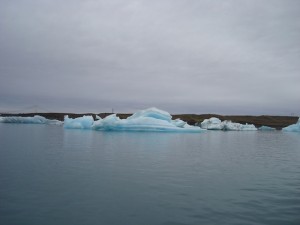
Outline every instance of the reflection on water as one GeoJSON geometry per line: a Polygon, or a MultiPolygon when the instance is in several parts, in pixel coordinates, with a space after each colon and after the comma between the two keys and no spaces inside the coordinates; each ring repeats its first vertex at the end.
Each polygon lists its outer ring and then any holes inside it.
{"type": "Polygon", "coordinates": [[[294,133],[270,132],[209,132],[198,134],[118,132],[98,132],[87,130],[64,130],[60,127],[53,126],[0,124],[1,145],[0,156],[0,224],[150,224],[154,225],[189,224],[300,224],[300,136],[294,133]]]}

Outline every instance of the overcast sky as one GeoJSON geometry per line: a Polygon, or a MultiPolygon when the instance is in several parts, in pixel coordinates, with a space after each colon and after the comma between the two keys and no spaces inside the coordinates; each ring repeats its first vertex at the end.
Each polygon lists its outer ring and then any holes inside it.
{"type": "Polygon", "coordinates": [[[0,0],[0,111],[18,110],[37,105],[47,111],[76,112],[110,112],[112,107],[117,112],[130,112],[153,106],[175,113],[200,113],[245,114],[300,115],[300,1],[296,0],[218,0],[84,0],[59,0],[0,0]]]}

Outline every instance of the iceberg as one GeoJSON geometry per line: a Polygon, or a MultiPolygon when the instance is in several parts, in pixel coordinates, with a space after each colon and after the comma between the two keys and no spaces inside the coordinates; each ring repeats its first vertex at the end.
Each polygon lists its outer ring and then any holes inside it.
{"type": "Polygon", "coordinates": [[[85,116],[73,119],[68,117],[68,115],[67,114],[64,118],[64,128],[71,129],[91,129],[92,126],[94,122],[94,120],[92,116],[85,116]]]}
{"type": "Polygon", "coordinates": [[[36,115],[32,117],[10,116],[11,117],[0,117],[0,122],[3,123],[15,123],[32,124],[43,124],[56,125],[60,125],[64,122],[62,122],[58,120],[54,120],[44,118],[46,117],[36,115]]]}
{"type": "Polygon", "coordinates": [[[276,129],[272,127],[266,126],[262,126],[258,128],[258,130],[265,131],[275,131],[276,129]]]}
{"type": "Polygon", "coordinates": [[[229,121],[226,120],[222,122],[221,120],[215,117],[211,117],[210,119],[205,119],[200,125],[202,129],[212,130],[216,130],[235,131],[255,131],[258,129],[252,124],[244,124],[236,123],[229,121]]]}
{"type": "Polygon", "coordinates": [[[85,116],[78,118],[74,119],[70,119],[66,115],[64,122],[64,128],[86,129],[90,129],[102,131],[144,131],[167,132],[200,132],[205,131],[199,127],[195,126],[190,126],[185,122],[179,119],[172,120],[172,116],[167,112],[153,107],[148,109],[142,110],[135,113],[131,116],[126,119],[121,119],[115,114],[110,115],[104,118],[98,118],[95,122],[91,116],[85,116]]]}
{"type": "Polygon", "coordinates": [[[221,122],[221,120],[215,117],[211,117],[210,119],[206,119],[200,124],[201,128],[211,130],[223,130],[224,126],[224,123],[221,122]]]}
{"type": "Polygon", "coordinates": [[[293,132],[300,132],[300,116],[296,124],[293,124],[283,128],[282,130],[284,131],[293,132]]]}
{"type": "Polygon", "coordinates": [[[224,125],[224,126],[223,130],[230,131],[257,131],[257,128],[252,124],[246,124],[248,123],[244,124],[236,123],[229,121],[223,121],[224,125]]]}

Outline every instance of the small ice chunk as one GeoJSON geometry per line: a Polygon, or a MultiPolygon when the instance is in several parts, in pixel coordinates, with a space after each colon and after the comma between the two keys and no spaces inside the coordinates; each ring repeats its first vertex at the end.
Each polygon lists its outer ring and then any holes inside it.
{"type": "Polygon", "coordinates": [[[265,131],[275,131],[276,129],[272,127],[266,126],[262,126],[258,128],[258,130],[265,131]]]}

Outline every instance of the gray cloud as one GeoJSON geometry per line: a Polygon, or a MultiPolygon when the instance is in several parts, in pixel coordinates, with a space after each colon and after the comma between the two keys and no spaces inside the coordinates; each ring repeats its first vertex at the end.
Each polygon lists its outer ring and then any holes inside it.
{"type": "Polygon", "coordinates": [[[22,108],[31,105],[39,105],[52,111],[108,111],[112,107],[119,111],[133,111],[140,108],[156,106],[174,113],[206,113],[210,112],[232,114],[300,114],[300,75],[300,2],[295,0],[249,1],[240,2],[236,0],[218,1],[199,0],[129,1],[116,0],[108,1],[32,1],[2,1],[0,9],[0,111],[22,108]]]}

